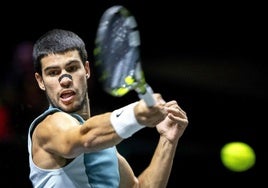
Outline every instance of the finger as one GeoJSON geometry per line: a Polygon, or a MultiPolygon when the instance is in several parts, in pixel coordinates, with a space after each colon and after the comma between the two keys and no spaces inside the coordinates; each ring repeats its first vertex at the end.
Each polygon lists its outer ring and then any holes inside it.
{"type": "Polygon", "coordinates": [[[170,114],[169,113],[168,118],[174,122],[179,126],[182,127],[186,127],[188,125],[188,121],[187,117],[181,117],[183,118],[176,116],[172,115],[174,114],[170,114]]]}
{"type": "Polygon", "coordinates": [[[177,115],[184,114],[182,115],[186,115],[186,112],[183,110],[177,105],[173,105],[171,106],[167,108],[166,107],[167,112],[177,115]]]}
{"type": "Polygon", "coordinates": [[[178,106],[177,102],[175,100],[171,100],[173,101],[166,102],[165,106],[168,107],[174,106],[178,106]]]}

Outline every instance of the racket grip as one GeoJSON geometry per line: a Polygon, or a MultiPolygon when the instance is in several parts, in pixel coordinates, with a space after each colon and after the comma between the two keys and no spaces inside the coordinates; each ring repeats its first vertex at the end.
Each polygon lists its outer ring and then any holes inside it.
{"type": "Polygon", "coordinates": [[[144,100],[148,107],[154,106],[155,102],[154,98],[153,97],[153,91],[151,87],[147,84],[146,83],[145,89],[146,87],[146,92],[144,93],[139,93],[139,98],[144,100]]]}

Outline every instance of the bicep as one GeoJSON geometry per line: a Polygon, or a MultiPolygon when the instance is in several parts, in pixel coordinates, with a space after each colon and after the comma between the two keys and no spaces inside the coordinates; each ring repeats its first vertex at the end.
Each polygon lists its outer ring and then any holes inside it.
{"type": "Polygon", "coordinates": [[[35,135],[40,146],[41,147],[48,152],[62,156],[66,158],[72,158],[80,154],[79,149],[78,151],[79,145],[79,122],[74,118],[70,116],[66,115],[62,113],[57,113],[50,115],[47,117],[37,126],[33,136],[35,135]]]}

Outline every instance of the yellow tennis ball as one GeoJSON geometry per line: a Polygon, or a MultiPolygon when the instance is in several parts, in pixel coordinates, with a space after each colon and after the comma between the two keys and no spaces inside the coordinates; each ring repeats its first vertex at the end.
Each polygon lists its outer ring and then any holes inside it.
{"type": "Polygon", "coordinates": [[[254,150],[247,144],[243,142],[231,142],[224,145],[221,150],[221,160],[224,166],[228,169],[232,171],[238,172],[242,172],[247,170],[251,168],[255,165],[256,157],[254,150]]]}

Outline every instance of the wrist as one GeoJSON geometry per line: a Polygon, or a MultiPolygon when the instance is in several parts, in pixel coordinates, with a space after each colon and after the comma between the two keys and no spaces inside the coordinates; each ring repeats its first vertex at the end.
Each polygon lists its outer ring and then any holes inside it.
{"type": "Polygon", "coordinates": [[[134,108],[137,103],[138,102],[136,102],[128,105],[119,109],[113,111],[111,114],[110,120],[113,127],[118,135],[122,138],[127,138],[131,136],[135,133],[146,126],[143,125],[138,123],[134,113],[134,108]]]}

